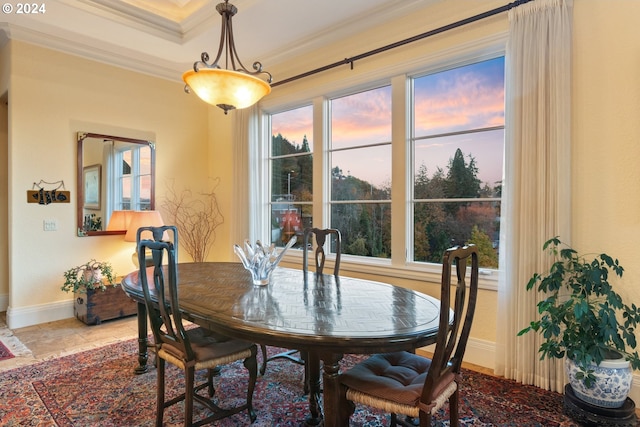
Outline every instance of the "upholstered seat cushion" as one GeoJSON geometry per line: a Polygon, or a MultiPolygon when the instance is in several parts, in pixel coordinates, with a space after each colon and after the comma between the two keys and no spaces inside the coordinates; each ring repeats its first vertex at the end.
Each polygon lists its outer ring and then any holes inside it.
{"type": "MultiPolygon", "coordinates": [[[[210,368],[251,356],[251,348],[255,344],[245,341],[232,339],[203,328],[198,327],[186,331],[190,341],[192,350],[195,354],[196,369],[210,368]]],[[[158,353],[159,356],[179,366],[183,366],[184,356],[180,350],[174,347],[169,344],[165,343],[161,347],[158,353]]]]}
{"type": "Polygon", "coordinates": [[[379,354],[372,356],[341,375],[341,383],[354,390],[382,399],[408,406],[418,406],[427,373],[432,360],[406,352],[394,352],[396,353],[379,354]]]}

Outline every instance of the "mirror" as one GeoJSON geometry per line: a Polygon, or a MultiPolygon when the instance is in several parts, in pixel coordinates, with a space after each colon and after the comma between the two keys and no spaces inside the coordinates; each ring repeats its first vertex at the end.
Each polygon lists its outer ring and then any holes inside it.
{"type": "Polygon", "coordinates": [[[120,234],[126,234],[122,226],[115,226],[109,222],[114,211],[143,210],[155,210],[155,143],[151,141],[85,132],[78,132],[77,137],[77,224],[78,236],[90,236],[120,234]]]}

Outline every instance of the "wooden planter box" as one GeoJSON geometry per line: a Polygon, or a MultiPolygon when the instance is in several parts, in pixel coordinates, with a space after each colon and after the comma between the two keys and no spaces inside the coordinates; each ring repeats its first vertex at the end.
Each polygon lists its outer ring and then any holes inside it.
{"type": "Polygon", "coordinates": [[[76,318],[88,325],[95,325],[107,320],[120,318],[137,314],[137,303],[128,297],[119,285],[117,286],[107,286],[106,291],[96,290],[88,290],[87,293],[75,293],[74,312],[76,318]]]}

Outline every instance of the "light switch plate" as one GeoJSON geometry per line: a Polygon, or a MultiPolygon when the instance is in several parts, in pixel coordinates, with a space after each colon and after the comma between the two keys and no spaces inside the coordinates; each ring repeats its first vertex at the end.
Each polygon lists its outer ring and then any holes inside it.
{"type": "Polygon", "coordinates": [[[43,225],[44,231],[57,231],[57,220],[55,219],[44,219],[43,221],[43,225]]]}

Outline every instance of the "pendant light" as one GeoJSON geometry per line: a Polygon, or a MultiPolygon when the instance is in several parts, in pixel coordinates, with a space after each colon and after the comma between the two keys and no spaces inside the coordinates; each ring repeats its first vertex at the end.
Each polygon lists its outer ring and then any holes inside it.
{"type": "Polygon", "coordinates": [[[221,37],[218,52],[213,62],[209,64],[209,56],[207,52],[201,53],[201,60],[194,63],[193,70],[186,71],[182,76],[185,83],[185,89],[187,93],[193,91],[204,101],[212,105],[220,107],[227,114],[229,110],[246,108],[256,103],[271,92],[270,84],[272,80],[271,74],[262,70],[262,64],[257,61],[253,63],[253,71],[249,71],[242,63],[237,54],[234,42],[232,27],[232,18],[237,12],[237,8],[227,0],[219,4],[215,7],[222,17],[221,37]],[[224,51],[225,68],[221,68],[220,62],[223,57],[224,51]],[[258,75],[264,75],[266,80],[261,79],[258,75]]]}

